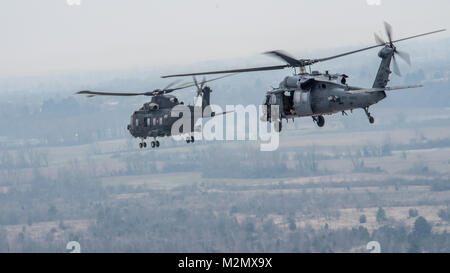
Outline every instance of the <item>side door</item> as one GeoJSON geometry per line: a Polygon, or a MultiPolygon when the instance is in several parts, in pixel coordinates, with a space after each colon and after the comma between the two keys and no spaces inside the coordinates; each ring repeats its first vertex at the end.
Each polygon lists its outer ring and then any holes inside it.
{"type": "Polygon", "coordinates": [[[294,104],[296,115],[301,116],[308,116],[313,114],[313,112],[311,106],[311,91],[297,90],[294,94],[294,104]]]}

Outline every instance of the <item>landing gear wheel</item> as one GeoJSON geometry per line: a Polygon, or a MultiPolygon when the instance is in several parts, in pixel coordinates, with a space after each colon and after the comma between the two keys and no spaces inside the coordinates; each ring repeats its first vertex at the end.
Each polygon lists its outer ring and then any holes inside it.
{"type": "Polygon", "coordinates": [[[373,124],[375,120],[374,119],[371,115],[369,111],[368,112],[369,108],[367,107],[365,107],[364,110],[368,118],[370,123],[373,124]]]}
{"type": "Polygon", "coordinates": [[[323,116],[321,115],[320,114],[317,118],[317,124],[319,127],[323,127],[325,123],[325,120],[323,116]]]}
{"type": "Polygon", "coordinates": [[[155,142],[156,146],[157,147],[161,146],[160,145],[159,141],[157,141],[155,142]]]}
{"type": "Polygon", "coordinates": [[[139,148],[143,148],[143,143],[139,143],[139,148]]]}
{"type": "Polygon", "coordinates": [[[156,143],[154,142],[156,141],[152,141],[151,143],[151,147],[154,148],[155,148],[156,143]]]}
{"type": "Polygon", "coordinates": [[[195,140],[194,137],[195,136],[190,136],[192,137],[190,139],[193,144],[195,140]]]}
{"type": "Polygon", "coordinates": [[[146,142],[144,142],[142,143],[144,148],[148,147],[147,146],[146,142]]]}
{"type": "Polygon", "coordinates": [[[191,141],[191,140],[188,136],[186,139],[186,143],[190,143],[191,141]]]}

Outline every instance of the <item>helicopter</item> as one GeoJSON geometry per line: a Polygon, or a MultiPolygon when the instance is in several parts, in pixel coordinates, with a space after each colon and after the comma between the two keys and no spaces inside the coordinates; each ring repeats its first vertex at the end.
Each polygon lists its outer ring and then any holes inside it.
{"type": "Polygon", "coordinates": [[[159,147],[160,144],[156,137],[164,137],[173,135],[172,129],[172,125],[179,120],[183,118],[183,113],[180,113],[179,116],[172,116],[172,110],[185,104],[175,96],[168,94],[174,91],[194,86],[198,89],[194,105],[186,105],[190,113],[202,113],[197,117],[191,114],[190,128],[185,128],[181,127],[176,133],[180,135],[185,134],[191,134],[186,139],[186,143],[194,143],[194,137],[191,133],[195,132],[194,124],[201,118],[213,117],[219,115],[225,114],[228,112],[215,113],[209,109],[205,111],[210,104],[210,95],[213,90],[209,87],[204,84],[216,80],[233,75],[231,74],[223,76],[208,80],[204,77],[200,84],[194,76],[194,83],[186,83],[171,87],[180,82],[179,80],[171,83],[162,89],[158,89],[148,92],[141,92],[137,93],[133,92],[122,93],[114,92],[104,92],[85,90],[76,92],[76,94],[84,94],[89,97],[93,97],[98,95],[109,96],[151,96],[151,101],[143,104],[143,106],[132,114],[127,129],[133,137],[140,139],[139,148],[147,148],[146,138],[153,138],[150,144],[152,148],[159,147]],[[201,106],[196,106],[199,95],[203,98],[201,106]]]}
{"type": "Polygon", "coordinates": [[[278,88],[274,88],[266,93],[263,101],[264,113],[261,120],[275,123],[275,128],[279,133],[282,129],[282,120],[310,116],[319,127],[323,127],[325,123],[324,115],[329,115],[341,112],[343,116],[347,115],[346,111],[362,108],[371,124],[376,121],[369,111],[369,107],[386,98],[386,91],[422,87],[421,84],[388,87],[389,77],[392,72],[390,68],[392,60],[393,66],[393,72],[400,77],[401,75],[395,56],[398,56],[410,65],[410,57],[408,53],[398,50],[394,43],[410,39],[445,31],[445,29],[438,30],[395,40],[392,36],[392,26],[384,21],[384,26],[388,41],[384,41],[380,36],[375,33],[376,45],[328,57],[315,59],[298,59],[281,50],[265,52],[282,60],[288,64],[270,66],[193,73],[166,75],[161,78],[192,76],[214,74],[250,72],[276,70],[288,68],[294,68],[293,76],[286,76],[280,83],[278,88]],[[311,71],[311,65],[375,48],[382,47],[378,54],[381,60],[372,88],[364,88],[348,85],[347,81],[348,75],[339,73],[333,74],[327,72],[311,71]],[[271,106],[277,106],[273,112],[271,106]],[[305,71],[308,65],[310,72],[305,71]],[[296,68],[300,69],[298,74],[296,68]]]}

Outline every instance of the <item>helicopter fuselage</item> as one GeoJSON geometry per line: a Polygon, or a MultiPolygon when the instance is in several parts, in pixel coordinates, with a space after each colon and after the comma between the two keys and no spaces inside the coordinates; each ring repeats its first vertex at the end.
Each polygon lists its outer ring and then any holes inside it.
{"type": "MultiPolygon", "coordinates": [[[[138,138],[145,139],[149,136],[154,138],[159,137],[171,136],[171,129],[173,124],[182,117],[177,116],[175,117],[171,116],[172,109],[178,105],[179,105],[184,103],[178,101],[177,97],[170,95],[153,96],[151,101],[146,103],[138,110],[131,115],[130,123],[127,128],[132,136],[138,138]]],[[[192,105],[187,107],[193,107],[192,105]]]]}
{"type": "MultiPolygon", "coordinates": [[[[275,105],[279,106],[279,119],[289,119],[299,117],[325,115],[332,114],[343,111],[369,107],[369,106],[378,102],[386,97],[385,91],[357,94],[351,94],[346,91],[362,89],[358,87],[353,87],[346,84],[346,80],[347,76],[343,74],[329,74],[328,72],[321,74],[315,71],[311,74],[305,73],[286,77],[280,84],[279,88],[274,89],[267,92],[264,104],[268,106],[275,105]]],[[[266,119],[270,120],[270,115],[267,115],[266,119]]]]}
{"type": "Polygon", "coordinates": [[[162,78],[217,74],[238,73],[277,70],[288,68],[294,68],[294,75],[285,77],[278,87],[267,92],[263,102],[265,115],[260,118],[270,122],[278,122],[277,130],[281,132],[282,119],[293,119],[299,117],[310,116],[316,122],[319,127],[323,127],[325,123],[323,115],[341,112],[346,115],[345,111],[360,108],[364,110],[370,123],[374,124],[374,118],[369,112],[369,106],[378,102],[386,97],[386,91],[422,87],[422,84],[397,86],[387,86],[391,72],[401,76],[395,56],[397,56],[410,65],[410,55],[397,49],[394,43],[445,31],[445,28],[396,40],[392,40],[392,28],[389,23],[384,22],[386,33],[388,40],[384,40],[375,32],[376,45],[358,49],[323,58],[296,58],[281,50],[265,52],[282,60],[287,64],[281,65],[264,66],[245,68],[166,75],[162,78]],[[314,64],[346,56],[378,47],[382,47],[378,54],[381,60],[372,88],[360,88],[347,85],[345,74],[322,74],[316,71],[307,73],[305,68],[314,64]],[[296,73],[296,68],[300,68],[301,74],[296,73]],[[391,61],[393,61],[393,71],[390,70],[391,61]]]}
{"type": "Polygon", "coordinates": [[[132,136],[141,139],[140,147],[147,147],[144,141],[147,137],[156,139],[151,143],[152,147],[158,147],[160,142],[156,141],[157,137],[190,134],[186,139],[187,143],[194,142],[194,137],[191,133],[195,132],[195,125],[199,119],[206,117],[213,117],[217,114],[213,112],[209,109],[204,111],[210,104],[210,93],[213,91],[207,86],[201,87],[202,106],[189,105],[185,105],[174,96],[170,95],[159,95],[153,96],[151,101],[146,103],[138,110],[131,115],[130,122],[127,128],[132,136]],[[174,126],[176,122],[179,122],[178,126],[174,126]]]}

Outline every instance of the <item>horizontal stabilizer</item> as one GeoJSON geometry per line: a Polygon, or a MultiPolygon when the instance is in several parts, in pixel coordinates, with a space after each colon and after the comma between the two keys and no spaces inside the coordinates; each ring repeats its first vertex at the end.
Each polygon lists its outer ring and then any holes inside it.
{"type": "Polygon", "coordinates": [[[423,87],[423,85],[419,84],[415,85],[412,85],[396,86],[381,88],[375,88],[359,89],[346,91],[347,94],[356,94],[367,93],[384,91],[388,91],[404,89],[415,88],[423,87]]]}

